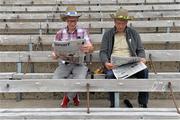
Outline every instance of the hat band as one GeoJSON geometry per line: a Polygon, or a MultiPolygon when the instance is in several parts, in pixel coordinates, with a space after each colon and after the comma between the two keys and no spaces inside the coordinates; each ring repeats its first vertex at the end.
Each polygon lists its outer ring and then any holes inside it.
{"type": "Polygon", "coordinates": [[[122,19],[130,19],[130,17],[128,16],[117,16],[117,18],[122,19]]]}
{"type": "Polygon", "coordinates": [[[66,15],[77,15],[77,12],[71,11],[66,13],[68,14],[66,15]]]}

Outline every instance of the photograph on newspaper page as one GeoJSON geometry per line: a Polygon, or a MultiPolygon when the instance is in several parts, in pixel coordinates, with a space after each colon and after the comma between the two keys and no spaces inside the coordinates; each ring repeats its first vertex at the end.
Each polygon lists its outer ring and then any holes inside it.
{"type": "Polygon", "coordinates": [[[73,61],[77,62],[80,63],[78,62],[83,62],[84,56],[83,52],[80,50],[81,46],[84,44],[85,40],[83,39],[75,39],[73,40],[59,41],[55,41],[53,42],[54,50],[57,55],[60,55],[65,54],[72,57],[73,61]]]}
{"type": "Polygon", "coordinates": [[[140,62],[140,57],[121,57],[111,56],[111,62],[116,66],[113,70],[114,76],[115,74],[116,79],[124,79],[129,77],[140,71],[141,71],[146,68],[148,67],[144,64],[145,63],[140,62]]]}

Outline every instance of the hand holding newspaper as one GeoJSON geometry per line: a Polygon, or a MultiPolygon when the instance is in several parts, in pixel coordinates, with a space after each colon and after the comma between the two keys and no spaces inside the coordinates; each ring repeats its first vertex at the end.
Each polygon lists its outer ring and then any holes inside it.
{"type": "Polygon", "coordinates": [[[114,74],[117,79],[124,79],[133,75],[138,72],[143,70],[144,69],[148,67],[144,64],[144,63],[140,61],[142,59],[139,57],[123,57],[111,56],[111,62],[116,66],[118,66],[114,68],[113,71],[114,74]]]}
{"type": "Polygon", "coordinates": [[[82,63],[84,58],[84,54],[81,50],[82,45],[83,45],[85,40],[83,39],[77,39],[73,40],[59,41],[54,41],[54,43],[53,44],[55,53],[59,56],[61,56],[61,60],[62,59],[68,62],[81,63],[82,63]]]}

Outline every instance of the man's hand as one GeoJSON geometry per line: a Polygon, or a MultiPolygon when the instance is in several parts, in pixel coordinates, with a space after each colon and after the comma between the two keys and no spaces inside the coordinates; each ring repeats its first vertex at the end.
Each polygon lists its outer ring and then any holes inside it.
{"type": "Polygon", "coordinates": [[[53,50],[52,55],[52,59],[56,60],[57,59],[60,57],[57,55],[56,54],[53,50]]]}
{"type": "Polygon", "coordinates": [[[89,53],[93,51],[93,47],[92,44],[86,44],[82,45],[80,49],[81,49],[81,51],[85,53],[89,53]]]}
{"type": "Polygon", "coordinates": [[[146,59],[145,58],[141,58],[140,61],[141,63],[142,61],[145,65],[146,62],[146,59]]]}
{"type": "Polygon", "coordinates": [[[105,67],[109,70],[113,69],[114,67],[115,66],[111,63],[107,62],[105,63],[105,67]]]}
{"type": "Polygon", "coordinates": [[[65,60],[73,57],[66,54],[59,54],[57,55],[53,50],[52,54],[52,58],[55,60],[59,58],[63,60],[65,60]]]}

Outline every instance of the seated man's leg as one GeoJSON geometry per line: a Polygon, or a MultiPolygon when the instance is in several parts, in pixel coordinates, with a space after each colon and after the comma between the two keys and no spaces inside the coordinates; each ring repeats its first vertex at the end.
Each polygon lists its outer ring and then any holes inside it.
{"type": "MultiPolygon", "coordinates": [[[[53,76],[53,79],[67,79],[69,76],[71,72],[72,67],[70,66],[72,65],[67,65],[60,63],[60,64],[56,69],[53,76]]],[[[71,98],[69,98],[71,97],[66,94],[68,93],[64,93],[64,96],[62,102],[60,104],[61,107],[68,107],[68,104],[71,98]]]]}
{"type": "MultiPolygon", "coordinates": [[[[140,106],[141,107],[142,107],[146,108],[148,103],[149,95],[149,93],[147,92],[139,92],[138,98],[138,102],[140,106]]],[[[138,79],[147,79],[148,77],[148,69],[144,69],[146,70],[143,70],[137,73],[136,76],[138,79]]]]}
{"type": "MultiPolygon", "coordinates": [[[[72,70],[73,78],[74,79],[86,79],[88,71],[88,68],[84,65],[78,64],[74,64],[73,71],[72,70]]],[[[73,100],[75,106],[78,106],[80,103],[79,97],[78,93],[74,93],[73,100]]]]}
{"type": "MultiPolygon", "coordinates": [[[[115,102],[114,104],[115,100],[114,97],[115,99],[115,93],[113,92],[109,92],[110,108],[111,107],[115,107],[115,102]]],[[[106,79],[115,79],[115,77],[112,70],[107,70],[106,73],[106,79]]]]}

